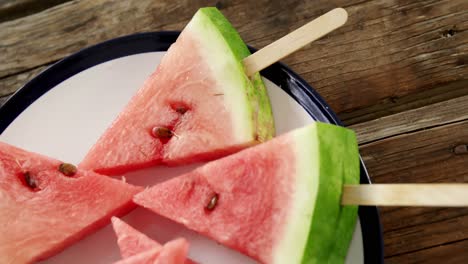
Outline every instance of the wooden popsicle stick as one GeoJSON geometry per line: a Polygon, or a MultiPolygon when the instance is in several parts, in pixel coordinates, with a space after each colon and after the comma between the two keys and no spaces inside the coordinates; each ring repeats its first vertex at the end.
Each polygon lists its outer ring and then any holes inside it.
{"type": "Polygon", "coordinates": [[[388,206],[413,206],[436,207],[464,207],[468,206],[468,184],[368,184],[361,185],[345,185],[343,190],[342,201],[342,205],[365,205],[388,206]]]}
{"type": "Polygon", "coordinates": [[[320,38],[341,26],[346,22],[348,15],[346,11],[342,8],[336,8],[332,10],[272,43],[254,53],[243,60],[247,75],[249,76],[267,67],[308,44],[320,38]]]}

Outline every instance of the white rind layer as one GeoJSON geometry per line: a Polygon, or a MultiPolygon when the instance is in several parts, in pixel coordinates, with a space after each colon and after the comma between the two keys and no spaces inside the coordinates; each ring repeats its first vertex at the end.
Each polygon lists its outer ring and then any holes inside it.
{"type": "Polygon", "coordinates": [[[244,72],[241,64],[236,59],[226,41],[218,29],[203,12],[197,12],[196,14],[184,30],[185,34],[190,33],[191,37],[203,48],[199,50],[202,57],[205,58],[221,95],[224,99],[224,103],[228,112],[232,114],[233,128],[236,142],[243,143],[254,140],[255,131],[252,114],[252,110],[246,93],[247,87],[252,85],[244,72]]]}
{"type": "Polygon", "coordinates": [[[319,166],[317,163],[318,159],[310,158],[319,156],[319,148],[317,142],[317,129],[312,129],[308,126],[294,132],[295,159],[297,160],[295,169],[296,175],[291,178],[296,179],[291,205],[290,213],[286,222],[286,230],[284,230],[282,238],[273,250],[273,256],[272,263],[284,264],[285,263],[301,263],[309,235],[310,225],[311,225],[319,184],[319,166]]]}

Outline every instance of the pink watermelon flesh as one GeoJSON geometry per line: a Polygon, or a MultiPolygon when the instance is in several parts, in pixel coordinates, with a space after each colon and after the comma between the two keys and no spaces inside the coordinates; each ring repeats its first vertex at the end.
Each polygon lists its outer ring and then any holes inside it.
{"type": "Polygon", "coordinates": [[[126,258],[151,249],[159,249],[162,247],[160,244],[146,236],[145,234],[141,233],[132,227],[116,217],[112,217],[113,228],[117,236],[117,242],[119,246],[122,258],[126,258]]]}
{"type": "MultiPolygon", "coordinates": [[[[80,167],[108,175],[118,175],[126,172],[159,164],[178,165],[215,159],[237,151],[269,138],[274,131],[268,99],[265,97],[255,111],[243,98],[235,107],[240,108],[246,107],[246,111],[270,113],[265,122],[259,117],[247,116],[240,126],[244,134],[240,135],[232,125],[240,122],[233,111],[228,109],[226,101],[234,101],[224,93],[225,85],[230,80],[221,81],[210,68],[214,61],[208,61],[206,57],[208,47],[203,46],[197,34],[186,28],[170,48],[155,71],[92,148],[81,163],[80,167]],[[162,138],[152,135],[153,128],[165,128],[174,132],[171,138],[162,138]],[[246,135],[244,130],[249,130],[246,135]]],[[[230,51],[230,45],[225,46],[227,56],[232,53],[243,51],[249,53],[245,45],[232,27],[218,11],[208,9],[197,12],[197,18],[203,17],[204,12],[212,12],[211,16],[217,16],[216,22],[223,25],[218,26],[229,32],[232,42],[239,46],[235,51],[230,51]]],[[[246,84],[249,80],[238,64],[233,78],[244,78],[244,86],[237,89],[252,89],[254,85],[258,91],[245,91],[245,93],[266,93],[260,78],[253,84],[246,84]]],[[[219,31],[223,34],[223,29],[213,29],[219,31]]],[[[220,64],[225,59],[218,58],[220,64]]]]}
{"type": "Polygon", "coordinates": [[[113,263],[115,264],[154,264],[159,256],[161,249],[158,249],[154,248],[156,249],[151,249],[132,256],[121,260],[116,262],[113,263]]]}
{"type": "Polygon", "coordinates": [[[188,253],[188,249],[189,245],[187,241],[186,240],[182,238],[178,238],[169,242],[164,245],[156,262],[158,264],[178,264],[187,263],[186,261],[186,257],[188,253]]]}
{"type": "Polygon", "coordinates": [[[180,264],[187,263],[186,258],[188,251],[188,242],[184,239],[179,238],[171,241],[165,244],[164,246],[147,250],[140,253],[124,259],[120,261],[116,262],[116,264],[180,264]]]}
{"type": "Polygon", "coordinates": [[[43,259],[53,255],[97,229],[107,224],[112,215],[122,215],[136,207],[130,199],[143,188],[132,186],[121,181],[102,176],[92,172],[79,169],[74,176],[66,176],[57,170],[62,162],[0,142],[0,211],[2,215],[0,219],[0,255],[3,263],[28,263],[43,259]]]}
{"type": "Polygon", "coordinates": [[[293,143],[286,137],[274,138],[275,144],[266,143],[210,163],[189,173],[154,186],[135,196],[134,201],[138,204],[164,216],[183,224],[192,229],[256,259],[260,260],[264,263],[270,263],[267,256],[271,256],[272,244],[283,225],[283,220],[287,214],[288,202],[292,190],[289,177],[296,168],[283,157],[291,157],[295,155],[288,146],[293,143]],[[220,195],[215,208],[211,211],[205,209],[216,193],[220,195]]]}

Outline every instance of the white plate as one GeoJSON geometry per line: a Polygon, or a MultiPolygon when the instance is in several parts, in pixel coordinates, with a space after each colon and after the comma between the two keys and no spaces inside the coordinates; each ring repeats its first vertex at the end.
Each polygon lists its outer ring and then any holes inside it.
{"type": "MultiPolygon", "coordinates": [[[[90,148],[123,108],[134,93],[160,62],[164,52],[146,52],[110,60],[82,71],[61,82],[34,101],[0,134],[0,140],[28,150],[45,154],[67,162],[78,164],[90,148]]],[[[122,219],[150,237],[162,243],[177,237],[186,237],[190,243],[189,257],[194,260],[205,264],[216,263],[256,263],[249,258],[222,246],[175,223],[141,208],[137,208],[122,219]]],[[[110,225],[109,225],[42,263],[110,263],[120,259],[115,235],[110,225]]],[[[273,109],[278,134],[306,125],[314,121],[307,111],[289,95],[273,83],[265,79],[273,109]]],[[[192,169],[201,164],[175,168],[159,167],[127,174],[126,178],[129,183],[145,186],[149,186],[192,169]]],[[[358,222],[347,258],[347,263],[364,263],[362,232],[358,222]]]]}

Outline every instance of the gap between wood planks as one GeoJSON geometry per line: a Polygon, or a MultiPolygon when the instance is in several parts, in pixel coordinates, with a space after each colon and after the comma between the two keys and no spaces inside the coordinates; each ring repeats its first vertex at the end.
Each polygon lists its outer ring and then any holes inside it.
{"type": "Polygon", "coordinates": [[[468,95],[468,79],[462,79],[446,83],[443,83],[429,87],[422,88],[420,92],[413,93],[400,97],[392,96],[376,104],[363,108],[354,110],[350,112],[345,112],[339,113],[340,118],[348,127],[356,124],[381,118],[382,117],[400,113],[409,110],[429,105],[463,96],[468,95]]]}
{"type": "Polygon", "coordinates": [[[350,126],[357,134],[358,140],[361,145],[366,144],[387,138],[418,131],[424,129],[434,128],[444,125],[457,123],[468,119],[468,110],[466,106],[468,105],[468,95],[448,100],[429,105],[388,116],[350,126]]]}
{"type": "MultiPolygon", "coordinates": [[[[411,254],[414,254],[419,252],[424,251],[435,248],[436,247],[446,246],[448,245],[466,242],[468,241],[468,237],[467,239],[462,239],[445,243],[440,244],[419,249],[406,252],[388,256],[384,257],[387,259],[385,260],[391,260],[395,258],[395,257],[399,257],[411,254]]],[[[404,263],[409,263],[407,262],[406,262],[404,263]]],[[[436,263],[441,263],[439,262],[438,262],[436,263]]],[[[446,262],[445,262],[443,263],[448,263],[446,262]]],[[[426,261],[425,263],[427,263],[426,261]]]]}
{"type": "Polygon", "coordinates": [[[462,240],[454,241],[440,245],[434,246],[408,253],[393,256],[385,259],[386,263],[392,264],[407,263],[405,264],[419,263],[438,264],[442,263],[446,264],[457,263],[466,263],[466,250],[468,247],[468,239],[464,239],[462,240]]]}
{"type": "Polygon", "coordinates": [[[386,251],[386,258],[407,254],[411,254],[418,251],[441,245],[462,241],[468,239],[468,232],[467,225],[468,216],[464,216],[431,224],[423,224],[416,227],[404,229],[397,232],[384,233],[386,237],[385,245],[386,251]],[[459,226],[460,231],[455,231],[452,226],[456,224],[459,226]]]}
{"type": "Polygon", "coordinates": [[[52,64],[42,65],[32,69],[16,74],[2,78],[0,78],[0,98],[9,96],[15,92],[23,86],[29,81],[52,64]]]}

